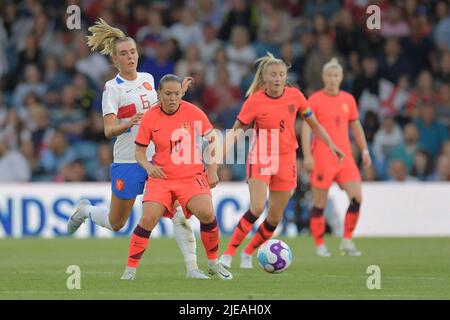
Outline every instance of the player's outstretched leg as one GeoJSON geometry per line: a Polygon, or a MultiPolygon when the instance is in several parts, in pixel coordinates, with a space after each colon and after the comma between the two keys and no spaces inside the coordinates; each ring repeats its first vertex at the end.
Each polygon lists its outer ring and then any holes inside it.
{"type": "Polygon", "coordinates": [[[323,208],[313,207],[311,212],[310,223],[310,230],[314,240],[316,248],[316,254],[320,257],[330,257],[331,255],[326,246],[324,242],[325,226],[325,218],[323,213],[324,209],[323,208]]]}
{"type": "Polygon", "coordinates": [[[130,240],[128,259],[126,268],[120,280],[134,280],[136,276],[136,270],[140,260],[146,249],[149,241],[150,233],[151,235],[151,230],[146,230],[138,224],[134,230],[130,240]]]}
{"type": "Polygon", "coordinates": [[[232,259],[235,254],[238,247],[242,242],[253,227],[254,224],[258,217],[252,213],[250,209],[241,217],[233,233],[230,241],[224,253],[219,260],[221,264],[227,268],[231,268],[232,259]]]}
{"type": "Polygon", "coordinates": [[[72,234],[76,232],[84,221],[85,221],[89,214],[88,207],[92,204],[88,201],[90,200],[88,200],[84,199],[80,200],[74,212],[69,218],[67,226],[67,230],[69,234],[72,234]]]}
{"type": "Polygon", "coordinates": [[[140,260],[146,250],[149,240],[151,232],[158,222],[161,216],[166,212],[166,208],[162,204],[155,202],[149,201],[143,203],[143,213],[138,225],[136,226],[130,239],[128,258],[126,268],[121,278],[123,280],[134,280],[136,276],[136,270],[140,260]]]}
{"type": "Polygon", "coordinates": [[[200,271],[197,264],[196,243],[196,239],[193,231],[190,225],[182,211],[181,207],[178,205],[177,211],[171,219],[174,225],[174,232],[175,238],[184,258],[187,271],[186,277],[196,279],[209,279],[211,278],[200,271]]]}
{"type": "Polygon", "coordinates": [[[360,256],[363,254],[356,247],[352,240],[352,235],[357,223],[359,217],[360,205],[355,199],[352,199],[346,214],[344,225],[344,236],[342,241],[340,245],[340,248],[342,255],[355,256],[360,256]]]}
{"type": "Polygon", "coordinates": [[[276,228],[276,226],[271,225],[266,218],[259,227],[257,231],[252,238],[250,242],[246,247],[241,254],[241,259],[240,268],[249,269],[253,268],[252,259],[253,252],[272,236],[276,228]]]}

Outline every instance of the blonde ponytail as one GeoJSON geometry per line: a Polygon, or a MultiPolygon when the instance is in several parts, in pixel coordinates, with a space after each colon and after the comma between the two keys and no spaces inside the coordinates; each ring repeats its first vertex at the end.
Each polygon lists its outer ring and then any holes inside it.
{"type": "Polygon", "coordinates": [[[263,87],[264,83],[263,75],[267,67],[268,66],[274,64],[281,64],[288,68],[288,67],[284,61],[280,59],[275,58],[270,52],[267,52],[267,55],[260,58],[255,61],[254,65],[258,65],[258,67],[254,78],[249,88],[246,93],[245,97],[247,97],[256,92],[263,87]]]}
{"type": "Polygon", "coordinates": [[[323,73],[330,68],[336,68],[341,72],[343,72],[343,68],[336,57],[333,57],[332,59],[323,66],[322,73],[323,73]]]}
{"type": "Polygon", "coordinates": [[[116,54],[115,49],[115,45],[120,42],[127,41],[129,40],[134,41],[132,38],[126,36],[122,30],[113,27],[106,23],[103,19],[99,18],[99,20],[92,26],[87,29],[93,34],[87,37],[87,44],[91,49],[92,51],[101,50],[100,52],[105,55],[112,56],[116,54]]]}

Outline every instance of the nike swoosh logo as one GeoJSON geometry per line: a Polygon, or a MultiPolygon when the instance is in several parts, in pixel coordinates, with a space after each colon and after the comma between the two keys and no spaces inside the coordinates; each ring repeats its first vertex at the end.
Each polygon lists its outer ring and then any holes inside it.
{"type": "Polygon", "coordinates": [[[269,114],[267,113],[263,113],[262,116],[267,116],[269,114]]]}
{"type": "Polygon", "coordinates": [[[127,90],[126,93],[128,93],[132,91],[134,89],[129,89],[131,90],[127,90]]]}
{"type": "Polygon", "coordinates": [[[156,132],[162,129],[160,128],[158,129],[154,129],[153,132],[156,132]]]}
{"type": "Polygon", "coordinates": [[[216,271],[225,278],[229,278],[230,275],[229,274],[225,274],[219,271],[216,271]]]}

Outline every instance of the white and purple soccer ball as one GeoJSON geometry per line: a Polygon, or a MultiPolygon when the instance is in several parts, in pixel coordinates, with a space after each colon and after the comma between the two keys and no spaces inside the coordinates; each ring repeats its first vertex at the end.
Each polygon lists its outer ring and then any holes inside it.
{"type": "Polygon", "coordinates": [[[274,239],[270,239],[263,244],[258,250],[257,255],[257,259],[259,264],[266,272],[271,273],[280,273],[287,269],[290,265],[292,261],[292,252],[288,245],[284,242],[280,240],[274,239]]]}

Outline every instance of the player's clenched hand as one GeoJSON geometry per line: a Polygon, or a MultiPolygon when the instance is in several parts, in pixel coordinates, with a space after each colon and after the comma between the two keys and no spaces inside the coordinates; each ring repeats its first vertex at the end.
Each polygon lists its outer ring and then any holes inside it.
{"type": "Polygon", "coordinates": [[[140,125],[141,119],[143,115],[143,113],[137,113],[129,120],[128,125],[129,123],[129,127],[131,127],[135,125],[140,125]]]}
{"type": "Polygon", "coordinates": [[[190,85],[194,83],[194,81],[193,77],[185,77],[182,82],[182,90],[183,94],[187,91],[190,85]]]}
{"type": "Polygon", "coordinates": [[[157,166],[150,166],[150,170],[149,168],[147,171],[148,176],[154,178],[158,178],[165,179],[166,177],[166,176],[163,171],[161,167],[157,166]]]}
{"type": "Polygon", "coordinates": [[[362,160],[364,168],[367,168],[371,166],[372,164],[371,156],[370,155],[368,151],[369,150],[367,150],[363,152],[362,156],[362,160]]]}
{"type": "Polygon", "coordinates": [[[337,146],[333,145],[331,148],[332,151],[334,155],[338,157],[340,163],[342,161],[345,156],[345,155],[337,146]]]}
{"type": "Polygon", "coordinates": [[[313,157],[309,156],[305,156],[303,163],[304,167],[307,171],[312,171],[314,167],[314,161],[313,157]]]}
{"type": "Polygon", "coordinates": [[[217,173],[217,172],[208,171],[207,176],[207,178],[210,188],[212,188],[216,187],[219,181],[219,179],[217,173]]]}

